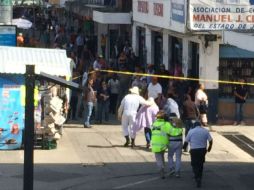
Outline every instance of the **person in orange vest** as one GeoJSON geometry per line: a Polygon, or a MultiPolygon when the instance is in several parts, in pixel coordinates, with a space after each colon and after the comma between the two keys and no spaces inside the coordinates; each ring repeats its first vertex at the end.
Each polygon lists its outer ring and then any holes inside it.
{"type": "Polygon", "coordinates": [[[19,33],[17,37],[17,45],[20,46],[24,46],[24,38],[22,33],[19,33]]]}

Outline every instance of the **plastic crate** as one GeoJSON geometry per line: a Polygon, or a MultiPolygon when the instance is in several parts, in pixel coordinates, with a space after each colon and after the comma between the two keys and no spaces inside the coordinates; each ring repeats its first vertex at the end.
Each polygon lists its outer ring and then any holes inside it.
{"type": "Polygon", "coordinates": [[[44,139],[42,145],[42,149],[47,150],[56,149],[57,148],[57,144],[56,140],[54,140],[44,139]]]}

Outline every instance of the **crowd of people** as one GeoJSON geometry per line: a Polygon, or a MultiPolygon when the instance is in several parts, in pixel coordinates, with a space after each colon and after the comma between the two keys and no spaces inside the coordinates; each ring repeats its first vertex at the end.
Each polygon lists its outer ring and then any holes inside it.
{"type": "MultiPolygon", "coordinates": [[[[67,55],[74,60],[73,81],[80,84],[81,91],[72,90],[70,104],[68,108],[68,120],[76,120],[82,117],[83,123],[85,128],[92,128],[91,123],[102,124],[109,124],[112,117],[117,118],[121,121],[123,136],[125,141],[123,146],[134,148],[136,147],[135,142],[136,134],[143,129],[147,150],[154,152],[157,164],[162,178],[165,178],[165,153],[168,149],[168,167],[169,175],[174,175],[180,178],[182,148],[185,153],[190,149],[191,159],[191,163],[198,187],[200,187],[204,160],[206,152],[211,150],[212,143],[212,139],[208,131],[204,127],[208,124],[207,115],[208,98],[204,90],[204,85],[200,84],[197,90],[196,84],[183,80],[174,80],[156,76],[183,76],[180,64],[176,64],[171,70],[166,70],[165,65],[156,65],[150,64],[146,66],[138,61],[138,57],[133,52],[128,40],[119,45],[119,40],[116,44],[112,63],[105,59],[106,55],[105,47],[108,39],[106,35],[101,36],[102,41],[101,46],[102,54],[98,54],[95,50],[94,44],[88,35],[84,35],[84,31],[78,27],[61,24],[55,16],[50,16],[46,19],[42,19],[39,29],[39,40],[42,40],[45,47],[62,48],[66,49],[67,55]],[[125,71],[132,72],[133,75],[121,74],[125,71]],[[116,71],[115,73],[106,72],[107,69],[112,69],[116,71]],[[183,135],[183,126],[185,129],[185,135],[183,135]],[[207,150],[207,141],[210,142],[207,150]],[[118,75],[117,71],[122,71],[118,75]],[[143,75],[143,73],[152,75],[143,75]],[[190,143],[189,149],[187,144],[190,143]]],[[[24,39],[19,39],[21,46],[26,43],[24,39]]]]}
{"type": "Polygon", "coordinates": [[[77,36],[74,46],[74,50],[71,54],[76,62],[75,75],[83,91],[72,94],[70,104],[70,118],[75,120],[79,117],[83,118],[83,123],[85,128],[92,128],[91,123],[102,124],[109,124],[112,117],[121,121],[123,136],[125,140],[122,146],[136,148],[135,141],[136,135],[140,130],[144,131],[147,150],[152,150],[155,154],[156,162],[159,168],[161,177],[165,179],[165,161],[164,156],[167,149],[168,151],[168,170],[170,175],[174,175],[180,178],[182,152],[186,152],[190,151],[193,169],[197,185],[197,187],[201,187],[201,181],[204,161],[206,152],[211,150],[212,143],[212,139],[208,130],[203,127],[208,125],[207,115],[208,105],[208,98],[206,94],[204,85],[201,83],[197,89],[196,84],[186,80],[176,80],[160,77],[158,76],[165,75],[183,76],[179,63],[169,71],[162,65],[156,66],[151,64],[144,68],[138,62],[132,65],[130,60],[132,53],[127,43],[123,46],[119,54],[116,58],[113,64],[107,62],[103,56],[106,54],[93,56],[90,50],[84,44],[78,43],[79,36],[77,36]],[[113,69],[116,73],[107,72],[106,69],[113,69]],[[185,134],[183,134],[183,128],[185,128],[185,134]],[[209,142],[209,146],[207,150],[207,142],[209,142]],[[131,70],[132,75],[128,74],[131,70]],[[143,73],[150,75],[143,75],[143,73]]]}
{"type": "Polygon", "coordinates": [[[137,132],[143,129],[146,141],[146,147],[151,149],[155,154],[156,162],[160,171],[161,178],[165,179],[165,160],[164,155],[167,149],[168,151],[168,167],[169,175],[175,175],[176,177],[180,177],[181,165],[181,160],[182,150],[188,153],[188,142],[190,145],[191,163],[198,188],[201,186],[201,182],[203,169],[203,165],[205,161],[205,154],[211,150],[212,146],[212,138],[208,130],[203,127],[207,125],[207,119],[206,114],[207,108],[203,108],[207,105],[208,100],[204,90],[204,86],[202,83],[195,94],[195,101],[191,101],[191,96],[186,92],[183,97],[182,107],[179,105],[177,97],[173,90],[168,90],[166,100],[163,104],[160,104],[161,95],[163,97],[162,89],[156,77],[152,77],[151,81],[147,87],[147,92],[145,97],[142,97],[138,86],[134,86],[129,89],[129,93],[121,101],[118,111],[118,119],[121,120],[122,129],[125,140],[124,146],[128,147],[130,144],[133,149],[135,146],[135,138],[137,132]],[[185,139],[183,133],[183,128],[185,125],[185,139]],[[207,142],[209,142],[209,145],[207,149],[207,142]],[[205,102],[204,104],[200,102],[205,102]]]}

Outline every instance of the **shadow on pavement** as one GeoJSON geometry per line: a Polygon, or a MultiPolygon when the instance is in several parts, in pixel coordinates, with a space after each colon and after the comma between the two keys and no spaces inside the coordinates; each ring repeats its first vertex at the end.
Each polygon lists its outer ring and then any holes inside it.
{"type": "MultiPolygon", "coordinates": [[[[182,164],[182,169],[181,178],[176,178],[173,176],[167,176],[165,180],[160,179],[155,163],[129,163],[105,163],[102,165],[86,165],[85,167],[81,164],[36,164],[34,167],[34,190],[95,190],[99,189],[104,190],[118,189],[161,190],[167,189],[182,190],[196,189],[189,161],[182,164]]],[[[204,174],[202,186],[202,189],[206,189],[217,190],[217,189],[230,190],[238,189],[245,190],[249,190],[253,189],[253,184],[254,163],[236,163],[210,162],[205,164],[204,174]]],[[[1,190],[22,190],[23,185],[23,164],[0,164],[0,184],[1,190]]]]}

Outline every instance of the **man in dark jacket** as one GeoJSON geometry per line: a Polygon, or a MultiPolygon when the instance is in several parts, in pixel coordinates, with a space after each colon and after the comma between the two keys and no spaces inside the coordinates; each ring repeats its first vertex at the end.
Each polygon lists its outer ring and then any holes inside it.
{"type": "MultiPolygon", "coordinates": [[[[185,125],[185,137],[186,137],[190,129],[193,128],[193,125],[196,120],[197,120],[198,116],[199,115],[198,110],[195,104],[191,99],[190,95],[186,94],[184,95],[183,110],[183,118],[185,125]]],[[[186,148],[185,147],[184,152],[187,152],[187,145],[186,148]]]]}
{"type": "MultiPolygon", "coordinates": [[[[248,95],[248,91],[245,85],[241,84],[242,85],[238,85],[234,90],[235,102],[235,120],[234,125],[238,125],[239,124],[244,125],[243,118],[243,106],[246,101],[248,95]]],[[[242,79],[239,80],[240,83],[244,83],[245,81],[242,79]]]]}

